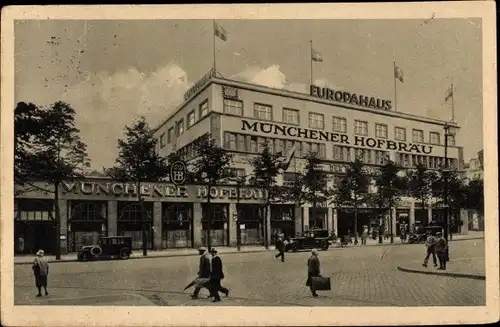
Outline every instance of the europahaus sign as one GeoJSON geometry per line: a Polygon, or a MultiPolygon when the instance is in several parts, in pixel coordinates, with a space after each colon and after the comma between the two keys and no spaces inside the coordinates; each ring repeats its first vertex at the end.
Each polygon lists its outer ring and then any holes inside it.
{"type": "MultiPolygon", "coordinates": [[[[77,182],[62,182],[62,192],[67,193],[89,195],[123,197],[136,197],[138,194],[136,184],[132,183],[110,182],[81,181],[77,182]]],[[[153,183],[145,183],[141,185],[141,195],[149,197],[162,198],[188,198],[194,194],[198,198],[202,199],[207,197],[207,188],[203,186],[177,186],[169,184],[153,183]]],[[[238,196],[236,187],[228,186],[211,187],[211,199],[237,199],[238,196]]],[[[263,200],[264,198],[262,190],[254,188],[242,187],[240,190],[240,200],[263,200]]]]}
{"type": "Polygon", "coordinates": [[[341,144],[351,145],[366,148],[372,148],[382,150],[391,150],[412,153],[432,154],[433,146],[427,145],[393,141],[384,139],[377,139],[368,137],[358,136],[357,135],[352,138],[344,134],[330,132],[277,124],[261,122],[250,122],[246,120],[242,120],[241,131],[251,131],[257,133],[267,134],[311,140],[326,141],[341,144]]]}
{"type": "Polygon", "coordinates": [[[338,91],[329,88],[312,85],[310,87],[310,95],[320,98],[333,101],[356,105],[362,107],[375,109],[388,110],[392,110],[392,101],[388,100],[382,100],[377,98],[360,95],[343,91],[338,91]]]}

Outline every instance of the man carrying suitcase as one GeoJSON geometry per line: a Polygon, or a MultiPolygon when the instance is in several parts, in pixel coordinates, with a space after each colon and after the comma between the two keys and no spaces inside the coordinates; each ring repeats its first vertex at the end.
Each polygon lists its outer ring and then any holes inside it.
{"type": "Polygon", "coordinates": [[[306,284],[306,286],[309,286],[312,293],[313,297],[318,297],[318,294],[317,294],[313,284],[312,279],[314,277],[319,277],[320,275],[320,262],[318,258],[318,250],[316,249],[312,249],[311,254],[311,255],[308,259],[307,263],[308,269],[308,276],[306,284]]]}

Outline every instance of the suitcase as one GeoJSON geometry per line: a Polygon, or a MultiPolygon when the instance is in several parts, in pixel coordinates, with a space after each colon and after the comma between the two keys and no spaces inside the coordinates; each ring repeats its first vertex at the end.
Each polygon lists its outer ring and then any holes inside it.
{"type": "Polygon", "coordinates": [[[316,291],[322,291],[331,290],[331,282],[330,277],[312,277],[312,289],[316,291]]]}

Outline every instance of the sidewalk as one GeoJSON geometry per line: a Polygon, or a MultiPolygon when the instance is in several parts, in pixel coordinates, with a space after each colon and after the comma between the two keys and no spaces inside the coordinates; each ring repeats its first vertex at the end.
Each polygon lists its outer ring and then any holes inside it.
{"type": "MultiPolygon", "coordinates": [[[[182,249],[168,249],[157,251],[153,251],[149,250],[147,256],[143,256],[141,249],[134,251],[130,259],[140,259],[164,257],[175,257],[198,256],[198,250],[191,248],[186,248],[182,249]]],[[[241,250],[239,252],[236,247],[217,247],[217,249],[220,254],[227,254],[250,253],[270,251],[274,251],[276,247],[270,246],[268,251],[262,246],[241,246],[241,250]]],[[[54,255],[47,255],[46,257],[49,262],[72,262],[77,261],[77,252],[61,255],[61,260],[56,260],[54,255]]],[[[457,235],[453,237],[453,241],[476,239],[484,238],[484,232],[471,232],[466,235],[457,235]]],[[[14,264],[31,264],[34,259],[35,255],[24,255],[22,256],[14,256],[14,264]]],[[[378,244],[378,239],[368,239],[366,246],[380,246],[391,245],[390,239],[384,240],[382,244],[378,244]]],[[[393,245],[409,245],[406,243],[401,243],[399,237],[395,237],[393,245]]],[[[350,245],[347,247],[362,247],[360,238],[358,245],[350,245]]],[[[341,249],[334,246],[329,249],[341,249]]]]}
{"type": "Polygon", "coordinates": [[[438,275],[450,277],[476,279],[481,280],[485,280],[485,258],[461,258],[453,259],[452,256],[450,260],[447,264],[446,270],[439,270],[433,266],[432,259],[429,262],[427,267],[422,266],[422,263],[414,263],[403,266],[398,266],[397,269],[407,273],[414,273],[432,275],[438,275]]]}

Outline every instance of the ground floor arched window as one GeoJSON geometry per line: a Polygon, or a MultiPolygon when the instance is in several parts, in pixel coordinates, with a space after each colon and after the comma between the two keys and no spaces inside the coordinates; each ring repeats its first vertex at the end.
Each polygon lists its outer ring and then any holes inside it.
{"type": "Polygon", "coordinates": [[[68,243],[68,249],[70,252],[79,251],[84,246],[97,244],[100,238],[107,235],[107,201],[75,201],[68,201],[69,214],[68,221],[68,233],[67,237],[68,243]]]}
{"type": "Polygon", "coordinates": [[[193,223],[193,203],[162,203],[162,248],[179,248],[192,247],[193,223]]]}
{"type": "Polygon", "coordinates": [[[256,245],[263,244],[263,232],[262,225],[263,227],[262,212],[262,206],[253,204],[237,204],[238,220],[238,224],[240,225],[241,245],[256,245]]]}
{"type": "Polygon", "coordinates": [[[228,220],[228,216],[229,204],[225,204],[211,203],[209,208],[207,204],[203,202],[202,207],[202,244],[208,245],[208,237],[211,237],[211,246],[227,246],[229,239],[228,220]],[[208,235],[209,225],[210,227],[210,236],[208,235]]]}
{"type": "Polygon", "coordinates": [[[143,227],[146,232],[146,245],[148,249],[152,249],[154,244],[153,233],[153,202],[143,202],[144,212],[144,221],[142,221],[141,210],[141,205],[137,202],[118,202],[118,217],[117,221],[118,235],[123,236],[130,236],[132,239],[132,248],[136,250],[138,249],[142,249],[143,239],[143,227]]]}

